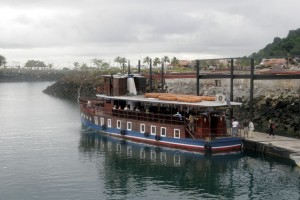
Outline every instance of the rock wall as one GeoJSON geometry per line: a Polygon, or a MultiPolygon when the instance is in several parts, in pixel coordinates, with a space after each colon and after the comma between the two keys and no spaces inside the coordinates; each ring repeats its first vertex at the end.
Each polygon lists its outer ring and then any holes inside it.
{"type": "MultiPolygon", "coordinates": [[[[299,129],[300,107],[299,108],[300,90],[300,80],[266,80],[262,81],[254,81],[254,113],[253,113],[256,130],[267,132],[268,120],[271,119],[276,123],[276,132],[281,135],[290,134],[288,135],[300,136],[299,129]]],[[[243,106],[234,114],[241,121],[249,116],[250,82],[249,80],[244,80],[240,79],[234,81],[234,92],[233,96],[235,101],[243,103],[243,106]]],[[[214,95],[218,93],[224,93],[228,99],[230,96],[230,80],[200,80],[200,95],[214,95]]],[[[166,81],[168,92],[175,93],[196,94],[196,79],[175,79],[166,81]]]]}

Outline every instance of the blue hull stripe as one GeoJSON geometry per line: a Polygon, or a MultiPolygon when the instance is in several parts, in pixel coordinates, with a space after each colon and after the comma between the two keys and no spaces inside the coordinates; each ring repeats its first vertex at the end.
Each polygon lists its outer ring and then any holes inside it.
{"type": "MultiPolygon", "coordinates": [[[[213,140],[208,142],[203,139],[196,139],[198,140],[186,138],[182,139],[170,138],[163,137],[161,136],[159,140],[159,144],[171,145],[174,146],[190,148],[196,149],[203,150],[208,143],[212,150],[213,149],[217,150],[218,149],[225,149],[236,148],[240,147],[242,142],[240,138],[222,138],[213,140]]],[[[112,136],[119,137],[121,136],[128,139],[144,141],[147,143],[151,143],[156,142],[155,137],[155,135],[151,135],[150,133],[148,137],[143,136],[145,135],[144,134],[139,132],[126,130],[126,134],[125,135],[121,135],[120,133],[122,129],[113,128],[107,127],[104,130],[100,125],[96,125],[89,121],[84,118],[81,118],[82,124],[97,131],[100,131],[112,136]]]]}

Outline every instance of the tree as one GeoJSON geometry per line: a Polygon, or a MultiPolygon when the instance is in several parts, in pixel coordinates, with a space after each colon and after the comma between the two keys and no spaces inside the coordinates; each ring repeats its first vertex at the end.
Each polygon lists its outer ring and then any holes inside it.
{"type": "Polygon", "coordinates": [[[98,69],[103,70],[107,69],[109,67],[109,63],[105,62],[104,63],[104,59],[99,59],[96,58],[92,59],[92,62],[98,69]]]}
{"type": "Polygon", "coordinates": [[[166,66],[166,63],[170,63],[170,60],[168,56],[163,56],[165,57],[161,58],[161,63],[164,63],[164,66],[166,66]]]}
{"type": "Polygon", "coordinates": [[[120,64],[120,68],[121,67],[123,63],[124,65],[127,61],[125,57],[121,57],[119,56],[115,58],[114,61],[115,62],[120,64]]]}
{"type": "Polygon", "coordinates": [[[79,62],[74,62],[73,65],[74,65],[74,69],[77,70],[78,70],[80,66],[79,62]]]}
{"type": "Polygon", "coordinates": [[[164,56],[161,60],[161,63],[165,64],[164,65],[165,73],[167,68],[166,66],[166,63],[170,63],[170,60],[168,56],[164,56]]]}
{"type": "Polygon", "coordinates": [[[24,67],[30,69],[36,68],[37,69],[42,68],[40,69],[45,69],[47,67],[45,63],[43,61],[29,60],[26,62],[24,67]]]}
{"type": "Polygon", "coordinates": [[[143,63],[147,63],[147,64],[149,68],[151,58],[148,56],[143,59],[143,63]]]}
{"type": "Polygon", "coordinates": [[[176,67],[179,66],[179,60],[175,57],[174,56],[171,60],[171,65],[172,67],[176,67]]]}
{"type": "Polygon", "coordinates": [[[51,62],[49,65],[48,63],[48,68],[51,70],[53,68],[53,64],[51,62]]]}
{"type": "Polygon", "coordinates": [[[7,62],[6,63],[6,58],[4,56],[0,55],[0,68],[3,64],[4,67],[5,65],[7,62]]]}
{"type": "Polygon", "coordinates": [[[115,62],[120,64],[120,68],[122,65],[123,72],[123,74],[126,66],[127,59],[125,57],[121,57],[119,56],[115,58],[114,61],[115,62]]]}
{"type": "Polygon", "coordinates": [[[81,70],[88,70],[89,68],[87,64],[86,63],[82,63],[80,67],[81,70]]]}
{"type": "Polygon", "coordinates": [[[153,62],[153,66],[157,67],[157,65],[161,63],[160,59],[157,57],[155,58],[154,58],[153,62]]]}

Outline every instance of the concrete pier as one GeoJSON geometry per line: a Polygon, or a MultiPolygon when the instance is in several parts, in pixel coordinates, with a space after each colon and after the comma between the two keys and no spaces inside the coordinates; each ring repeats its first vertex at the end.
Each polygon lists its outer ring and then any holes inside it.
{"type": "MultiPolygon", "coordinates": [[[[269,136],[269,134],[258,132],[254,132],[254,136],[253,138],[245,137],[243,141],[243,148],[246,150],[250,150],[264,154],[282,158],[283,159],[290,160],[294,162],[299,166],[300,166],[300,139],[296,139],[288,137],[281,136],[275,135],[275,137],[271,136],[269,136]]],[[[243,131],[241,134],[242,134],[243,137],[243,131]]]]}

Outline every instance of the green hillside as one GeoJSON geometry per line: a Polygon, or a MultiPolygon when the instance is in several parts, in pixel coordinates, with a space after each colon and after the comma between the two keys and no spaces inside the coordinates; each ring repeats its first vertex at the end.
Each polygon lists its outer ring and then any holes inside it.
{"type": "Polygon", "coordinates": [[[256,53],[254,53],[250,56],[253,58],[257,61],[261,60],[263,58],[278,57],[295,56],[299,56],[300,54],[300,28],[296,30],[290,30],[286,38],[283,38],[275,37],[272,43],[269,44],[264,48],[260,50],[256,53]]]}

